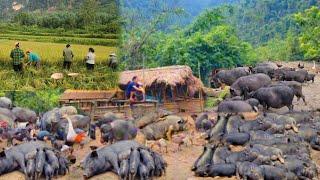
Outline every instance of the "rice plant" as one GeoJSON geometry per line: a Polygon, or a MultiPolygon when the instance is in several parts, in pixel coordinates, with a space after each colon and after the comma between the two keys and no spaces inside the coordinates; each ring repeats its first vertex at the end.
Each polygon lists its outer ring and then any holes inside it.
{"type": "Polygon", "coordinates": [[[107,59],[109,54],[118,50],[114,47],[79,45],[71,45],[75,56],[73,63],[70,70],[63,70],[62,67],[63,59],[62,54],[65,44],[51,43],[24,41],[20,41],[22,49],[25,51],[29,49],[39,54],[41,58],[41,68],[38,70],[31,66],[25,67],[23,74],[15,73],[12,68],[11,60],[9,56],[11,50],[14,46],[15,41],[5,40],[0,40],[0,89],[5,90],[11,90],[15,89],[28,91],[52,89],[56,88],[69,89],[90,89],[97,90],[108,89],[116,87],[118,83],[118,73],[111,70],[107,67],[107,59]],[[93,47],[96,52],[96,69],[92,72],[86,70],[85,65],[84,58],[87,53],[89,47],[93,47]],[[60,80],[54,80],[49,77],[54,73],[64,73],[64,78],[60,80]],[[75,77],[69,77],[68,73],[79,73],[79,75],[75,77]]]}

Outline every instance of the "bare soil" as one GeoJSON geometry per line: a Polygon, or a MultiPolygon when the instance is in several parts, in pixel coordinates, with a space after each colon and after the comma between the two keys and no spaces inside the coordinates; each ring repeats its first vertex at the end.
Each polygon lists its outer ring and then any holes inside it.
{"type": "MultiPolygon", "coordinates": [[[[235,177],[227,178],[223,177],[209,178],[203,178],[195,177],[191,169],[192,165],[202,152],[203,148],[204,141],[199,139],[195,139],[195,145],[187,147],[183,146],[181,151],[176,151],[177,147],[175,144],[170,143],[168,147],[169,147],[169,153],[162,153],[168,164],[166,175],[156,179],[165,180],[186,180],[205,179],[228,180],[232,180],[236,179],[235,177]]],[[[319,76],[316,76],[315,83],[306,83],[303,87],[303,92],[306,97],[307,105],[304,104],[302,100],[298,102],[295,98],[294,103],[294,110],[303,111],[309,110],[320,109],[320,94],[318,94],[320,86],[320,80],[319,76]]],[[[57,178],[64,180],[82,179],[82,171],[79,165],[79,160],[83,159],[84,155],[90,152],[89,146],[94,145],[102,146],[98,140],[99,136],[96,141],[92,141],[88,144],[82,149],[75,147],[74,155],[76,155],[77,159],[77,163],[71,167],[69,174],[63,177],[57,178]]],[[[24,178],[23,174],[19,172],[13,172],[0,177],[0,180],[23,180],[24,178]]],[[[112,173],[106,173],[90,178],[96,180],[113,179],[117,180],[119,177],[112,173]]],[[[320,166],[320,152],[312,151],[312,156],[315,162],[320,166]]],[[[293,63],[282,63],[286,66],[297,67],[298,61],[293,63]]],[[[313,71],[312,66],[314,65],[305,63],[305,69],[313,71]]],[[[283,108],[279,110],[270,110],[277,112],[285,112],[289,110],[287,108],[283,108]]],[[[191,121],[189,116],[187,119],[191,121]]]]}

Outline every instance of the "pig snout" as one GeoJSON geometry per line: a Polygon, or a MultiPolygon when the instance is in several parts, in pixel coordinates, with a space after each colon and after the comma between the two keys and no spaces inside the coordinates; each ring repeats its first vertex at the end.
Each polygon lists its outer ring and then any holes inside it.
{"type": "Polygon", "coordinates": [[[91,171],[89,169],[85,169],[83,175],[83,179],[85,179],[85,180],[90,178],[92,175],[91,171]]]}
{"type": "Polygon", "coordinates": [[[87,175],[86,176],[84,173],[83,178],[85,180],[89,179],[87,175]]]}

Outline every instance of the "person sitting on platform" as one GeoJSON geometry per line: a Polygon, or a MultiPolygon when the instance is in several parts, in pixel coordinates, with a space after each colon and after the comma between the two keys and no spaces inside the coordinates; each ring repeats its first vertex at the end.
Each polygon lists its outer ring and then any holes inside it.
{"type": "Polygon", "coordinates": [[[142,94],[142,100],[144,100],[144,96],[145,92],[143,88],[144,87],[141,87],[138,83],[138,78],[139,77],[135,76],[131,79],[133,80],[129,82],[125,92],[126,98],[130,100],[130,103],[134,103],[137,99],[137,95],[139,95],[139,93],[142,94]],[[137,93],[138,91],[138,94],[137,93]]]}
{"type": "Polygon", "coordinates": [[[143,87],[143,84],[140,82],[137,83],[137,88],[141,89],[141,91],[135,91],[135,96],[137,101],[141,101],[139,102],[145,101],[145,91],[143,87]]]}

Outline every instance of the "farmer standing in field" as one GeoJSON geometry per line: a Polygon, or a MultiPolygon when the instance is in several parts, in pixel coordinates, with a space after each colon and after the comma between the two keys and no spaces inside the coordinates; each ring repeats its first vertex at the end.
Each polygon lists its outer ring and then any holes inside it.
{"type": "Polygon", "coordinates": [[[20,48],[20,43],[18,42],[15,43],[15,48],[11,51],[10,56],[12,58],[13,64],[13,68],[15,72],[22,72],[23,70],[23,59],[25,56],[24,52],[20,48]]]}
{"type": "Polygon", "coordinates": [[[28,57],[28,61],[27,65],[32,65],[34,62],[34,66],[38,69],[40,66],[40,59],[39,55],[35,53],[30,50],[29,50],[27,51],[26,52],[26,53],[28,57]]]}
{"type": "Polygon", "coordinates": [[[89,48],[89,51],[86,57],[85,56],[87,70],[94,70],[95,61],[95,57],[96,57],[94,52],[95,52],[93,48],[89,48]]]}
{"type": "Polygon", "coordinates": [[[64,69],[68,69],[69,70],[74,56],[73,51],[71,49],[71,45],[69,44],[67,44],[65,49],[63,50],[63,54],[64,58],[63,67],[64,69]]]}

